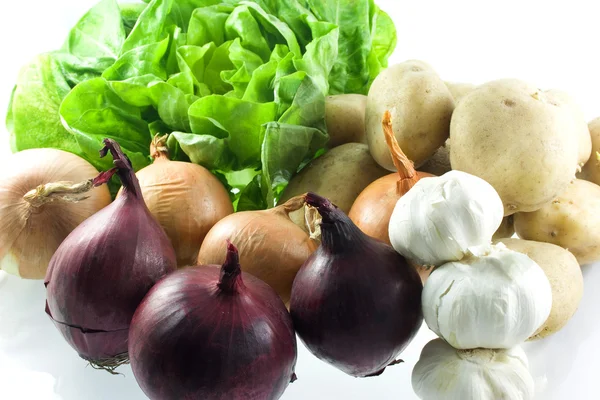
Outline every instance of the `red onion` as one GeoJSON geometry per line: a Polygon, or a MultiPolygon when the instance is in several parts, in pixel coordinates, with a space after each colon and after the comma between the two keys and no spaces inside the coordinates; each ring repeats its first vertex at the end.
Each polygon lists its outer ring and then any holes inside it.
{"type": "Polygon", "coordinates": [[[64,337],[77,352],[93,366],[111,371],[119,365],[127,361],[127,340],[130,321],[137,307],[150,288],[162,277],[176,268],[176,257],[172,246],[162,228],[154,219],[144,203],[138,182],[130,162],[117,143],[105,138],[101,158],[111,151],[118,174],[124,188],[123,195],[106,207],[83,222],[62,242],[50,262],[45,281],[47,292],[46,311],[64,337]]]}
{"type": "Polygon", "coordinates": [[[294,370],[297,356],[296,340],[290,315],[274,290],[261,280],[241,271],[237,249],[228,241],[226,259],[221,268],[215,265],[183,268],[169,275],[156,284],[141,303],[133,318],[129,338],[129,351],[133,372],[140,387],[151,400],[201,399],[206,400],[257,400],[278,399],[291,381],[295,380],[294,370]]]}
{"type": "Polygon", "coordinates": [[[400,254],[396,253],[392,247],[366,235],[340,210],[328,200],[309,192],[306,196],[307,204],[316,208],[321,216],[321,245],[302,267],[295,278],[292,289],[290,309],[295,328],[300,338],[314,355],[350,375],[358,377],[380,375],[387,366],[397,363],[395,359],[410,342],[422,324],[421,301],[422,284],[419,275],[400,254]]]}

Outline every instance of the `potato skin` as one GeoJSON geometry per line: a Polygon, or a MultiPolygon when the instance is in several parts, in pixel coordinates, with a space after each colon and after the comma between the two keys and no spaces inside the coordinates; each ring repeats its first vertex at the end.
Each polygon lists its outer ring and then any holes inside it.
{"type": "Polygon", "coordinates": [[[552,95],[524,82],[516,80],[499,80],[482,85],[460,101],[452,117],[450,157],[452,168],[478,176],[490,183],[502,198],[505,209],[505,216],[522,211],[535,211],[553,199],[567,188],[569,182],[575,178],[579,154],[579,141],[573,139],[578,133],[571,106],[552,95]]]}
{"type": "Polygon", "coordinates": [[[346,143],[362,143],[367,144],[365,129],[365,115],[367,100],[367,96],[356,94],[344,94],[340,95],[334,95],[326,97],[326,108],[325,115],[327,128],[330,139],[328,145],[330,149],[346,143]]]}
{"type": "Polygon", "coordinates": [[[424,164],[419,167],[419,171],[429,173],[433,175],[440,176],[452,170],[450,160],[450,139],[448,139],[445,144],[436,151],[424,164]]]}
{"type": "Polygon", "coordinates": [[[600,158],[598,155],[600,152],[600,118],[596,118],[588,124],[590,134],[592,143],[592,148],[591,157],[584,166],[579,177],[594,183],[600,186],[600,158]]]}
{"type": "Polygon", "coordinates": [[[573,181],[562,194],[553,201],[535,212],[516,214],[514,218],[515,222],[515,230],[519,237],[523,239],[551,243],[567,249],[574,254],[580,264],[586,264],[600,260],[600,186],[587,181],[578,179],[573,181]]]}
{"type": "Polygon", "coordinates": [[[469,83],[451,82],[445,82],[445,83],[454,99],[456,104],[464,97],[470,93],[477,88],[477,85],[469,83]]]}
{"type": "Polygon", "coordinates": [[[367,145],[355,143],[349,143],[334,148],[310,163],[291,180],[279,201],[280,204],[295,196],[310,191],[327,198],[347,214],[354,201],[363,190],[371,183],[389,172],[379,166],[372,158],[367,145]]]}
{"type": "Polygon", "coordinates": [[[504,217],[500,226],[493,236],[492,240],[497,240],[507,238],[509,238],[513,236],[515,232],[514,225],[514,215],[509,215],[511,216],[504,217]]]}
{"type": "Polygon", "coordinates": [[[369,92],[365,119],[367,139],[372,156],[381,166],[391,171],[396,171],[384,137],[381,121],[385,111],[389,110],[392,116],[393,128],[396,139],[406,155],[418,168],[448,139],[451,115],[454,109],[454,100],[445,84],[428,64],[421,61],[413,60],[392,66],[382,72],[374,81],[369,92]]]}
{"type": "Polygon", "coordinates": [[[551,285],[553,301],[550,316],[546,321],[529,340],[537,340],[551,335],[562,329],[574,315],[577,310],[582,298],[584,287],[583,277],[580,267],[575,258],[570,252],[558,246],[552,244],[518,239],[501,239],[500,242],[504,243],[509,249],[526,254],[543,269],[551,285]]]}

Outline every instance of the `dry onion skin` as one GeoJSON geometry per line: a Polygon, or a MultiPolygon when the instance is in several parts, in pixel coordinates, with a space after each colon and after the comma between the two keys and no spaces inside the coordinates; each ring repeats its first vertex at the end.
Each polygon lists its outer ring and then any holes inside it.
{"type": "Polygon", "coordinates": [[[98,175],[98,171],[87,161],[74,154],[54,149],[31,149],[13,154],[5,161],[10,168],[3,169],[0,173],[0,248],[0,269],[17,276],[28,279],[44,279],[50,259],[61,243],[79,224],[111,202],[110,192],[106,185],[95,187],[90,184],[92,179],[98,175]]]}
{"type": "Polygon", "coordinates": [[[317,242],[313,241],[306,232],[290,219],[289,213],[299,210],[305,205],[304,194],[293,198],[283,204],[268,210],[238,212],[228,216],[220,221],[210,230],[201,246],[198,258],[197,265],[222,265],[225,259],[226,249],[226,239],[235,243],[239,251],[240,263],[244,272],[249,273],[264,281],[272,287],[286,304],[289,302],[293,280],[302,265],[318,246],[317,242]]]}
{"type": "Polygon", "coordinates": [[[170,161],[166,144],[168,135],[160,136],[156,135],[151,145],[151,156],[155,162],[136,173],[145,203],[150,211],[166,232],[176,252],[178,266],[195,265],[200,247],[207,233],[216,223],[234,211],[227,191],[221,182],[207,169],[199,165],[187,162],[170,161]]]}

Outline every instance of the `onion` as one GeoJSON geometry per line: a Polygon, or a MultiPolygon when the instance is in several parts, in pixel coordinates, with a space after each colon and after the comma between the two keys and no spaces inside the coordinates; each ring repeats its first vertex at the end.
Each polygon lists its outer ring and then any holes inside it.
{"type": "Polygon", "coordinates": [[[86,219],[109,204],[111,200],[108,188],[104,186],[91,189],[95,186],[91,179],[99,172],[87,161],[71,153],[53,149],[31,149],[13,154],[6,161],[6,167],[0,171],[0,246],[0,269],[23,278],[34,279],[43,279],[52,256],[61,243],[71,231],[86,219]]]}
{"type": "Polygon", "coordinates": [[[289,213],[304,207],[304,196],[297,196],[278,206],[268,210],[239,212],[226,217],[217,223],[208,233],[201,247],[198,258],[198,264],[202,265],[217,264],[222,264],[225,256],[225,243],[228,238],[238,246],[243,270],[266,282],[275,290],[285,303],[289,302],[292,284],[298,270],[317,247],[317,243],[312,240],[307,233],[291,221],[289,213]]]}
{"type": "MultiPolygon", "coordinates": [[[[365,234],[391,245],[388,229],[391,216],[397,201],[415,185],[421,178],[434,176],[428,173],[416,171],[413,163],[409,160],[400,147],[394,135],[391,120],[391,112],[385,111],[382,123],[386,141],[396,168],[397,172],[385,176],[373,182],[361,192],[353,204],[348,216],[365,234]]],[[[423,266],[414,265],[424,282],[430,273],[430,269],[423,266]]]]}
{"type": "Polygon", "coordinates": [[[152,142],[150,151],[154,163],[138,171],[136,175],[139,181],[144,200],[150,211],[164,229],[176,252],[178,266],[195,265],[201,244],[212,226],[226,216],[233,213],[233,207],[227,191],[221,182],[205,168],[199,165],[187,162],[170,161],[166,144],[167,135],[161,137],[157,135],[152,142]]]}
{"type": "Polygon", "coordinates": [[[228,241],[225,261],[219,271],[218,266],[190,267],[179,270],[167,276],[154,286],[136,311],[131,326],[129,340],[129,351],[133,372],[138,383],[149,399],[256,400],[278,399],[289,384],[296,379],[294,372],[297,354],[296,339],[290,315],[273,289],[252,275],[241,272],[237,249],[228,241]]]}
{"type": "Polygon", "coordinates": [[[321,245],[302,267],[294,280],[291,297],[290,310],[296,330],[300,338],[314,355],[352,376],[361,377],[379,375],[388,365],[396,364],[395,358],[410,342],[422,324],[421,301],[422,283],[417,273],[400,254],[396,253],[392,247],[366,235],[356,227],[348,217],[328,200],[309,192],[305,197],[308,205],[316,207],[322,218],[321,227],[321,245]]]}
{"type": "Polygon", "coordinates": [[[136,177],[129,160],[122,152],[118,144],[110,139],[104,139],[103,158],[110,150],[120,179],[124,188],[122,195],[111,204],[83,222],[65,239],[51,259],[45,281],[47,289],[46,311],[58,329],[72,347],[93,366],[111,371],[119,365],[127,362],[127,338],[130,321],[137,307],[150,288],[163,276],[176,268],[175,253],[166,235],[145,206],[136,177]]]}

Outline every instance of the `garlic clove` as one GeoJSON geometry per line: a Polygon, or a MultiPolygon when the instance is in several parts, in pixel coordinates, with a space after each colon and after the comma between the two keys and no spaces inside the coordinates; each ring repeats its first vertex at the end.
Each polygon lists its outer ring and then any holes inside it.
{"type": "Polygon", "coordinates": [[[456,350],[441,339],[436,339],[429,342],[424,348],[419,359],[412,372],[412,383],[413,389],[419,398],[425,400],[528,400],[533,398],[535,390],[534,380],[529,371],[527,358],[523,350],[519,347],[503,350],[482,349],[466,350],[456,350]]]}
{"type": "Polygon", "coordinates": [[[460,349],[487,348],[511,348],[523,342],[535,332],[548,318],[552,304],[552,296],[550,284],[542,269],[526,255],[508,249],[503,245],[490,245],[470,248],[470,252],[463,261],[444,264],[432,273],[425,285],[422,297],[424,318],[429,328],[455,348],[460,349]]]}

